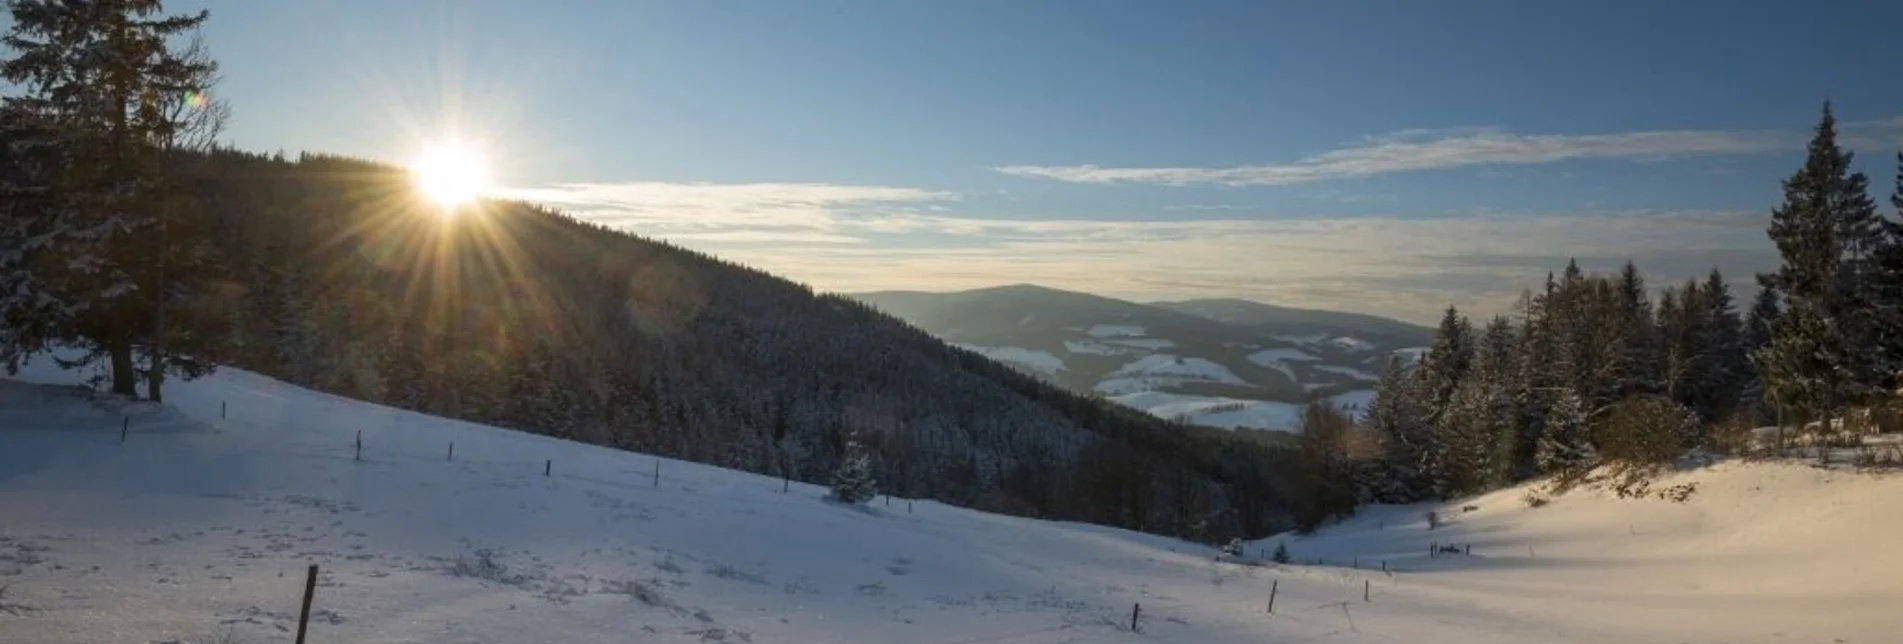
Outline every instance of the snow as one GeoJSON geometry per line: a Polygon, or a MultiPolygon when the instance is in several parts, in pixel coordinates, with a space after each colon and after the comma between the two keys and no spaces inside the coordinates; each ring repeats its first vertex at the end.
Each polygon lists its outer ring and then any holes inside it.
{"type": "Polygon", "coordinates": [[[1894,608],[1903,596],[1895,571],[1903,571],[1903,549],[1893,545],[1903,523],[1903,476],[1850,474],[1789,462],[1751,463],[1733,461],[1667,475],[1651,483],[1646,499],[1623,499],[1599,486],[1575,489],[1536,509],[1524,501],[1533,484],[1448,503],[1374,507],[1343,523],[1306,536],[1276,537],[1249,545],[1265,553],[1284,540],[1295,560],[1323,559],[1359,592],[1351,564],[1358,557],[1363,569],[1385,561],[1395,576],[1375,575],[1372,604],[1355,604],[1354,618],[1364,638],[1380,631],[1416,643],[1454,641],[1440,628],[1491,623],[1498,632],[1471,640],[1507,642],[1893,642],[1902,623],[1894,608]],[[1383,602],[1451,602],[1441,623],[1416,622],[1412,632],[1371,625],[1391,618],[1383,602]],[[1431,543],[1472,545],[1472,555],[1427,556],[1431,543]],[[1660,498],[1657,493],[1688,484],[1696,489],[1683,504],[1660,498]],[[1428,530],[1423,517],[1431,509],[1448,518],[1443,528],[1428,530]]]}
{"type": "Polygon", "coordinates": [[[1272,348],[1258,351],[1251,354],[1246,358],[1252,363],[1267,367],[1272,367],[1290,361],[1315,361],[1319,358],[1307,352],[1292,348],[1272,348]]]}
{"type": "Polygon", "coordinates": [[[1154,338],[1138,338],[1136,339],[1119,339],[1106,341],[1112,344],[1141,349],[1156,350],[1172,348],[1176,346],[1174,342],[1168,339],[1154,338]]]}
{"type": "Polygon", "coordinates": [[[1312,345],[1328,339],[1329,335],[1324,333],[1319,334],[1299,335],[1275,335],[1271,337],[1277,340],[1294,344],[1307,345],[1312,345]]]}
{"type": "Polygon", "coordinates": [[[1370,351],[1376,348],[1373,344],[1363,340],[1351,337],[1344,336],[1331,339],[1328,343],[1350,351],[1370,351]]]}
{"type": "Polygon", "coordinates": [[[1378,380],[1378,376],[1363,370],[1350,367],[1331,365],[1317,365],[1312,368],[1318,371],[1337,374],[1361,380],[1370,381],[1378,380]]]}
{"type": "MultiPolygon", "coordinates": [[[[857,510],[820,501],[826,490],[748,474],[411,413],[310,392],[233,368],[197,381],[173,384],[165,406],[88,401],[67,390],[0,382],[0,641],[44,643],[217,641],[289,642],[307,565],[320,564],[310,642],[836,642],[963,644],[1336,642],[1340,643],[1879,642],[1894,640],[1903,566],[1903,477],[1855,474],[1788,463],[1727,463],[1674,475],[1651,486],[1698,485],[1685,504],[1582,488],[1529,509],[1519,488],[1444,504],[1376,508],[1308,536],[1282,536],[1247,544],[1257,556],[1285,539],[1297,560],[1323,559],[1326,565],[1250,567],[1216,562],[1210,547],[1108,528],[991,515],[929,502],[879,501],[857,510]],[[1473,555],[1426,556],[1434,542],[1473,545],[1473,555]],[[1450,519],[1430,532],[1420,517],[1433,508],[1450,519]],[[1140,634],[1128,629],[1132,606],[1141,604],[1140,634]],[[351,458],[361,430],[364,460],[351,458]]],[[[36,382],[71,383],[79,378],[35,362],[20,377],[36,382]]]]}
{"type": "Polygon", "coordinates": [[[1293,431],[1299,425],[1300,406],[1290,403],[1150,391],[1139,391],[1110,397],[1111,401],[1169,420],[1178,420],[1193,424],[1226,429],[1244,428],[1251,429],[1293,431]]]}
{"type": "Polygon", "coordinates": [[[1127,347],[1115,346],[1096,341],[1065,341],[1064,345],[1067,351],[1075,354],[1092,355],[1104,355],[1109,356],[1134,354],[1137,350],[1127,347]]]}
{"type": "Polygon", "coordinates": [[[1355,390],[1329,397],[1331,403],[1348,411],[1357,419],[1361,418],[1364,414],[1375,393],[1371,388],[1367,390],[1355,390]]]}
{"type": "Polygon", "coordinates": [[[1422,358],[1426,354],[1430,351],[1430,347],[1412,347],[1394,350],[1391,355],[1400,356],[1406,364],[1411,364],[1418,363],[1422,358]]]}
{"type": "Polygon", "coordinates": [[[1127,325],[1120,325],[1100,324],[1092,327],[1086,332],[1088,336],[1099,338],[1124,337],[1140,337],[1146,334],[1145,328],[1141,326],[1127,325]]]}
{"type": "Polygon", "coordinates": [[[1019,365],[1044,373],[1054,375],[1065,368],[1063,360],[1050,352],[1010,346],[1000,347],[992,347],[964,344],[956,344],[955,346],[973,351],[995,361],[1019,365]]]}
{"type": "Polygon", "coordinates": [[[1111,376],[1164,377],[1243,385],[1248,384],[1226,367],[1203,358],[1187,358],[1164,354],[1149,355],[1126,364],[1110,374],[1111,376]]]}

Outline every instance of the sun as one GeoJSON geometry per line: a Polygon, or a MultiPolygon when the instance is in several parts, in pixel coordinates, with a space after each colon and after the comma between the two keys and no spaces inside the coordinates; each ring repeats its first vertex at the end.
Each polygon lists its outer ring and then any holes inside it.
{"type": "Polygon", "coordinates": [[[456,141],[434,143],[425,148],[410,165],[410,170],[417,189],[428,199],[445,210],[452,210],[475,200],[490,188],[488,163],[483,154],[472,146],[456,141]]]}

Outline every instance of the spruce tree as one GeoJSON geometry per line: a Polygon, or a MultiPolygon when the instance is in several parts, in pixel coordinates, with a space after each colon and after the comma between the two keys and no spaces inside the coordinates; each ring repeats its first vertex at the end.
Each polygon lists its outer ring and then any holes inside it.
{"type": "MultiPolygon", "coordinates": [[[[23,324],[0,338],[0,360],[11,367],[58,344],[73,344],[87,351],[80,359],[60,362],[69,368],[108,358],[112,392],[135,397],[138,377],[133,348],[162,339],[152,336],[159,306],[177,283],[152,277],[168,251],[159,235],[162,210],[172,204],[161,187],[165,146],[181,130],[180,113],[167,111],[210,73],[203,59],[195,60],[173,49],[172,39],[197,28],[209,15],[165,16],[160,0],[97,0],[93,2],[9,2],[12,24],[2,41],[13,56],[0,61],[0,75],[23,92],[5,100],[6,110],[51,139],[26,173],[16,173],[5,193],[30,192],[39,203],[33,208],[6,208],[3,231],[28,233],[0,239],[0,319],[23,324]]],[[[153,361],[161,370],[174,362],[163,358],[153,361]]]]}
{"type": "Polygon", "coordinates": [[[1623,343],[1615,372],[1617,396],[1621,397],[1641,393],[1655,393],[1661,389],[1658,370],[1660,349],[1659,338],[1650,298],[1642,275],[1634,263],[1628,262],[1622,268],[1617,285],[1616,321],[1623,343]]]}
{"type": "Polygon", "coordinates": [[[1580,471],[1597,463],[1597,455],[1589,439],[1590,428],[1583,402],[1577,394],[1569,390],[1561,390],[1555,397],[1548,424],[1539,444],[1537,460],[1541,471],[1548,474],[1580,471]]]}
{"type": "Polygon", "coordinates": [[[1701,387],[1701,397],[1695,404],[1702,417],[1708,424],[1727,418],[1737,410],[1749,373],[1748,355],[1743,345],[1743,325],[1729,286],[1715,267],[1708,276],[1700,290],[1704,307],[1705,330],[1701,355],[1704,366],[1704,383],[1701,387]]]}
{"type": "Polygon", "coordinates": [[[1427,498],[1429,488],[1421,474],[1423,466],[1422,459],[1433,437],[1425,418],[1416,372],[1397,355],[1388,360],[1363,415],[1363,425],[1373,432],[1382,449],[1383,480],[1373,494],[1377,500],[1387,503],[1408,503],[1427,498]]]}
{"type": "MultiPolygon", "coordinates": [[[[1878,381],[1892,395],[1903,383],[1897,381],[1898,374],[1903,373],[1903,221],[1884,220],[1880,222],[1882,240],[1873,252],[1866,284],[1873,325],[1871,331],[1874,368],[1878,381]]],[[[1903,217],[1903,152],[1897,155],[1898,168],[1890,203],[1903,217]]]]}
{"type": "Polygon", "coordinates": [[[1770,344],[1772,329],[1781,312],[1781,303],[1777,292],[1767,277],[1761,275],[1758,280],[1760,284],[1752,304],[1743,321],[1739,342],[1744,357],[1741,366],[1744,370],[1739,393],[1738,403],[1755,412],[1757,421],[1761,423],[1773,421],[1774,417],[1765,393],[1765,383],[1755,357],[1770,344]]]}
{"type": "Polygon", "coordinates": [[[831,485],[831,498],[847,504],[864,504],[877,495],[877,487],[872,473],[870,455],[857,440],[848,440],[846,447],[846,452],[839,466],[833,474],[831,485]]]}
{"type": "Polygon", "coordinates": [[[1846,260],[1859,257],[1845,249],[1866,244],[1860,222],[1867,195],[1860,201],[1851,194],[1864,186],[1860,174],[1850,173],[1851,153],[1840,150],[1836,140],[1835,119],[1827,102],[1802,167],[1784,182],[1785,202],[1775,209],[1767,233],[1781,254],[1782,265],[1769,279],[1783,300],[1783,311],[1772,326],[1770,342],[1752,356],[1765,383],[1765,394],[1787,422],[1827,419],[1863,394],[1862,386],[1873,380],[1863,349],[1853,343],[1868,335],[1867,312],[1858,307],[1857,269],[1846,269],[1846,260]]]}

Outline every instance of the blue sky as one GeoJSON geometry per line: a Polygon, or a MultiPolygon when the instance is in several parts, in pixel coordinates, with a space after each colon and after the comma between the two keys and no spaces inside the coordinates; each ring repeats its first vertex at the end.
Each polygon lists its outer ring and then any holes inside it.
{"type": "Polygon", "coordinates": [[[450,132],[490,149],[508,192],[759,266],[826,290],[948,289],[1027,281],[1139,299],[1221,296],[1430,319],[1448,302],[1490,312],[1573,255],[1600,269],[1633,258],[1662,282],[1722,267],[1739,281],[1774,261],[1761,229],[1827,95],[1883,197],[1889,193],[1903,131],[1903,84],[1897,83],[1903,3],[1818,1],[1334,2],[1073,0],[426,1],[172,0],[171,9],[212,8],[207,41],[226,68],[222,91],[236,113],[228,137],[243,148],[329,151],[402,161],[424,140],[450,132]]]}

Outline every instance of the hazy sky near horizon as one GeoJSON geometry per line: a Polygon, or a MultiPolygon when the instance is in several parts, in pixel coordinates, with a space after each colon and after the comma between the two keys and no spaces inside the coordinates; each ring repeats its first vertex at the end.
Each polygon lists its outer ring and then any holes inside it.
{"type": "Polygon", "coordinates": [[[940,290],[1026,282],[1139,299],[1227,296],[1430,320],[1449,302],[1490,313],[1574,255],[1598,270],[1632,259],[1662,283],[1721,268],[1739,284],[1776,261],[1762,230],[1827,95],[1835,101],[1846,139],[1886,202],[1903,138],[1903,85],[1897,82],[1903,2],[1717,0],[1560,2],[996,0],[921,1],[373,0],[171,0],[170,10],[212,9],[206,40],[226,70],[221,92],[235,109],[229,138],[242,148],[328,151],[403,162],[423,140],[449,134],[488,148],[510,193],[772,271],[826,290],[940,290]]]}

